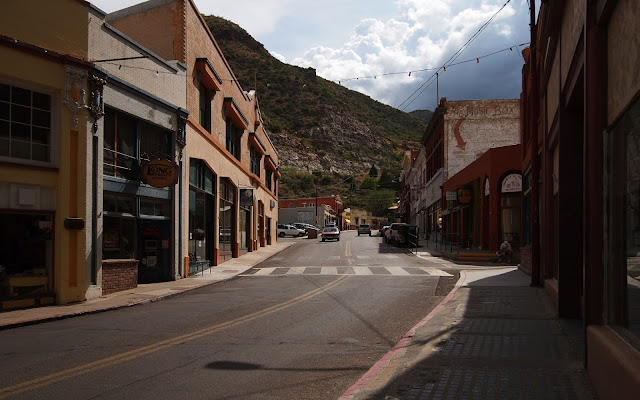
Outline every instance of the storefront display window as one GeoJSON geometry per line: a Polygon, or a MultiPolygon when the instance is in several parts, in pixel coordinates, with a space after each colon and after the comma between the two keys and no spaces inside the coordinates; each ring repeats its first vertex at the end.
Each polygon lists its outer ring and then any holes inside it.
{"type": "Polygon", "coordinates": [[[53,259],[53,214],[5,213],[0,213],[0,224],[3,228],[0,232],[0,298],[4,300],[26,298],[47,294],[52,287],[53,259]]]}
{"type": "Polygon", "coordinates": [[[235,230],[234,226],[234,222],[236,195],[236,188],[226,179],[221,179],[220,184],[219,223],[220,231],[219,238],[221,259],[225,260],[232,257],[233,234],[235,230]]]}
{"type": "Polygon", "coordinates": [[[609,226],[609,232],[605,236],[607,265],[605,280],[608,284],[607,293],[607,319],[610,324],[620,328],[619,332],[640,350],[640,100],[620,118],[621,119],[608,134],[607,165],[608,192],[605,199],[608,209],[605,226],[609,226]]]}
{"type": "Polygon", "coordinates": [[[202,160],[196,159],[191,159],[190,164],[189,179],[190,183],[189,194],[189,252],[190,262],[196,271],[198,268],[198,263],[203,263],[210,264],[213,257],[214,237],[214,197],[215,177],[213,173],[202,160]]]}

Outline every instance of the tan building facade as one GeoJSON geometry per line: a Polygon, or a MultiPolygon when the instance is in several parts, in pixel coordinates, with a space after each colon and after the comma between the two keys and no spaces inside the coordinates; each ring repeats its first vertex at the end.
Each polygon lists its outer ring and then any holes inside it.
{"type": "Polygon", "coordinates": [[[194,3],[189,0],[157,0],[144,3],[110,14],[108,18],[109,23],[165,59],[178,61],[186,66],[186,107],[189,112],[186,130],[182,177],[189,185],[182,193],[183,230],[186,239],[182,250],[185,275],[210,265],[217,265],[229,259],[276,241],[278,156],[263,126],[256,92],[243,90],[194,3]]]}

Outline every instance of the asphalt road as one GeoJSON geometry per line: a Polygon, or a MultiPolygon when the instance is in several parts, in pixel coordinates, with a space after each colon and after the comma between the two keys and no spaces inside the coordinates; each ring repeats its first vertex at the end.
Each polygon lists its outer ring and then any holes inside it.
{"type": "Polygon", "coordinates": [[[214,399],[336,399],[350,387],[410,329],[436,306],[455,284],[458,274],[456,270],[445,270],[398,249],[381,243],[380,237],[356,236],[355,232],[344,232],[339,243],[308,239],[296,239],[296,244],[239,277],[163,301],[129,308],[0,332],[0,398],[39,399],[45,398],[86,399],[163,399],[167,398],[214,399]]]}

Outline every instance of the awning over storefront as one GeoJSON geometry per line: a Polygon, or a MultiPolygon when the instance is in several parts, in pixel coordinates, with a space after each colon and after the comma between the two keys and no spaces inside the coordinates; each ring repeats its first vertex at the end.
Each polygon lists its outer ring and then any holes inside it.
{"type": "Polygon", "coordinates": [[[227,113],[232,119],[235,125],[245,130],[248,129],[249,122],[247,118],[245,117],[232,97],[224,97],[224,105],[226,109],[227,113]]]}
{"type": "Polygon", "coordinates": [[[208,88],[212,90],[219,91],[221,90],[223,81],[217,73],[207,58],[197,58],[196,61],[195,67],[199,74],[200,81],[208,88]]]}

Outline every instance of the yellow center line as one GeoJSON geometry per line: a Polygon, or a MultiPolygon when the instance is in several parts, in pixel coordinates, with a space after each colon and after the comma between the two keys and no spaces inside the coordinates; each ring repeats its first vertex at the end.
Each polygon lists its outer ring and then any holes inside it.
{"type": "Polygon", "coordinates": [[[287,301],[250,314],[187,334],[179,336],[126,352],[75,367],[18,384],[0,389],[0,400],[55,383],[92,372],[143,356],[215,333],[244,324],[259,318],[285,309],[323,293],[342,283],[349,276],[342,276],[333,282],[287,301]]]}

